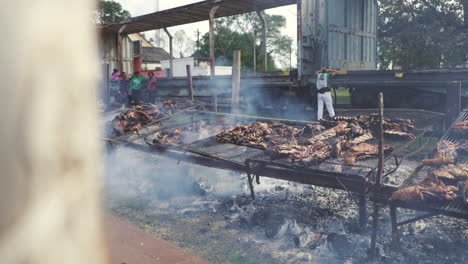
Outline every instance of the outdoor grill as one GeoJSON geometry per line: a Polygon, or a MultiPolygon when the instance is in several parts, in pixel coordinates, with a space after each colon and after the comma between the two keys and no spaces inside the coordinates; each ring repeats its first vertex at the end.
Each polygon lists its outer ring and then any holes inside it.
{"type": "MultiPolygon", "coordinates": [[[[180,144],[154,144],[153,139],[161,132],[186,126],[192,126],[203,120],[213,120],[217,118],[225,118],[230,120],[235,124],[245,124],[258,121],[272,122],[277,121],[289,125],[301,127],[315,122],[268,118],[197,111],[187,111],[167,120],[163,120],[161,126],[156,129],[150,128],[142,129],[138,135],[134,134],[119,142],[127,147],[146,152],[161,155],[194,164],[221,169],[235,171],[248,174],[248,181],[252,196],[254,198],[254,190],[253,183],[254,179],[260,184],[260,177],[266,177],[342,190],[352,193],[358,193],[359,199],[358,204],[360,208],[360,224],[364,226],[367,218],[366,211],[367,195],[372,189],[372,184],[377,165],[377,158],[357,162],[352,166],[344,165],[343,161],[338,159],[328,160],[318,165],[309,167],[297,165],[285,160],[272,160],[262,149],[225,143],[221,143],[216,140],[217,133],[208,134],[205,138],[198,139],[180,144]]],[[[416,129],[415,134],[416,138],[410,141],[404,140],[386,139],[385,144],[394,147],[394,151],[385,157],[386,162],[389,168],[393,166],[391,170],[385,172],[388,174],[397,169],[401,156],[400,151],[417,141],[424,136],[425,131],[431,130],[435,127],[440,128],[445,116],[438,113],[419,110],[385,110],[385,116],[395,118],[410,119],[414,122],[416,129]]],[[[339,112],[338,115],[351,117],[355,116],[376,114],[378,110],[350,110],[339,112]]],[[[394,187],[383,186],[382,191],[389,194],[393,193],[394,187]]]]}

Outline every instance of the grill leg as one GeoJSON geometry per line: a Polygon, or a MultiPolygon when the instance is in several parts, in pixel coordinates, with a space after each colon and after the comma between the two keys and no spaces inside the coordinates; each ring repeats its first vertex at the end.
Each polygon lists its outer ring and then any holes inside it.
{"type": "Polygon", "coordinates": [[[365,195],[360,195],[359,198],[359,226],[361,230],[365,229],[365,228],[367,224],[367,200],[365,195]]]}
{"type": "Polygon", "coordinates": [[[397,217],[397,208],[394,206],[390,206],[390,213],[392,229],[392,236],[391,234],[392,240],[392,245],[394,249],[399,250],[400,248],[400,243],[398,226],[397,217]]]}
{"type": "Polygon", "coordinates": [[[251,194],[251,196],[252,200],[255,200],[255,194],[253,184],[253,177],[250,173],[246,175],[248,176],[248,182],[251,194]]]}
{"type": "Polygon", "coordinates": [[[372,226],[371,243],[371,262],[375,262],[375,261],[377,257],[376,245],[377,239],[378,224],[379,210],[379,205],[376,203],[374,203],[373,222],[372,226]]]}

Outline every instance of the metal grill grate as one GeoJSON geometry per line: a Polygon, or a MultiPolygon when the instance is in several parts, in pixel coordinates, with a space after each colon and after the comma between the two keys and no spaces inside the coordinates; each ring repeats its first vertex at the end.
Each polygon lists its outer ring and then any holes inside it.
{"type": "MultiPolygon", "coordinates": [[[[439,212],[441,214],[463,218],[468,219],[468,206],[465,205],[461,197],[459,197],[453,201],[449,201],[433,203],[418,203],[416,207],[417,208],[439,212]]],[[[406,187],[417,185],[421,184],[425,179],[430,172],[434,169],[428,166],[419,166],[416,170],[408,179],[406,179],[401,188],[406,187]]],[[[466,140],[465,138],[461,138],[457,135],[453,133],[452,129],[448,129],[444,136],[439,141],[446,140],[453,142],[458,142],[461,140],[466,140]]],[[[459,116],[455,122],[460,122],[468,120],[468,110],[464,110],[459,116]]],[[[459,155],[457,159],[456,165],[468,162],[468,156],[464,155],[463,156],[459,155]]],[[[402,203],[403,207],[405,207],[405,203],[402,203]]]]}
{"type": "MultiPolygon", "coordinates": [[[[165,148],[175,148],[184,151],[189,151],[201,153],[206,156],[212,156],[215,158],[222,158],[240,164],[244,164],[246,160],[296,170],[301,170],[318,171],[336,173],[337,176],[356,175],[363,177],[369,175],[375,168],[377,164],[377,158],[356,162],[353,166],[345,165],[342,159],[333,159],[325,161],[319,165],[306,167],[293,164],[288,160],[284,159],[273,160],[262,150],[246,146],[241,146],[217,142],[214,135],[209,135],[209,137],[201,140],[189,143],[185,145],[166,145],[162,144],[154,145],[151,142],[151,136],[148,137],[147,143],[152,147],[165,148]]],[[[432,112],[415,110],[387,110],[384,114],[388,117],[413,120],[417,129],[416,136],[421,137],[429,126],[444,119],[444,115],[432,112]]],[[[272,120],[295,126],[303,126],[309,122],[279,119],[267,119],[259,117],[255,117],[237,116],[229,115],[228,118],[234,118],[238,121],[244,123],[256,121],[267,121],[272,120]]],[[[403,149],[413,141],[401,140],[393,140],[387,139],[385,144],[394,147],[395,151],[391,154],[386,156],[387,159],[396,154],[399,149],[403,149]]],[[[367,115],[378,112],[375,110],[350,110],[339,113],[339,115],[346,116],[352,116],[367,115]]],[[[224,117],[227,115],[210,113],[206,118],[211,118],[224,117]]],[[[369,142],[376,144],[376,140],[369,142]]],[[[181,124],[180,127],[188,124],[181,124]]]]}

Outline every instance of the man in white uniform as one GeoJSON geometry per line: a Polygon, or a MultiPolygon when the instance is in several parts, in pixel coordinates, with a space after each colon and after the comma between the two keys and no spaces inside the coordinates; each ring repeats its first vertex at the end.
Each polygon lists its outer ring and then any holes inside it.
{"type": "Polygon", "coordinates": [[[333,100],[331,94],[331,90],[329,86],[332,76],[335,76],[338,72],[338,71],[331,69],[326,68],[322,68],[322,69],[316,72],[317,76],[317,80],[318,100],[318,112],[317,116],[318,120],[323,119],[323,109],[325,104],[330,117],[334,117],[335,115],[333,104],[333,100]]]}

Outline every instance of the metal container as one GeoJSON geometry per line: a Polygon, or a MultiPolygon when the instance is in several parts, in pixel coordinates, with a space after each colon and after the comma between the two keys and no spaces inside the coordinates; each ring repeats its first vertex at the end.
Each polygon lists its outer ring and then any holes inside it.
{"type": "Polygon", "coordinates": [[[298,55],[299,61],[299,74],[305,85],[311,84],[315,79],[315,71],[323,67],[328,67],[341,70],[375,70],[377,65],[377,27],[378,5],[376,0],[300,0],[298,3],[298,23],[299,31],[298,42],[300,46],[298,55]]]}

